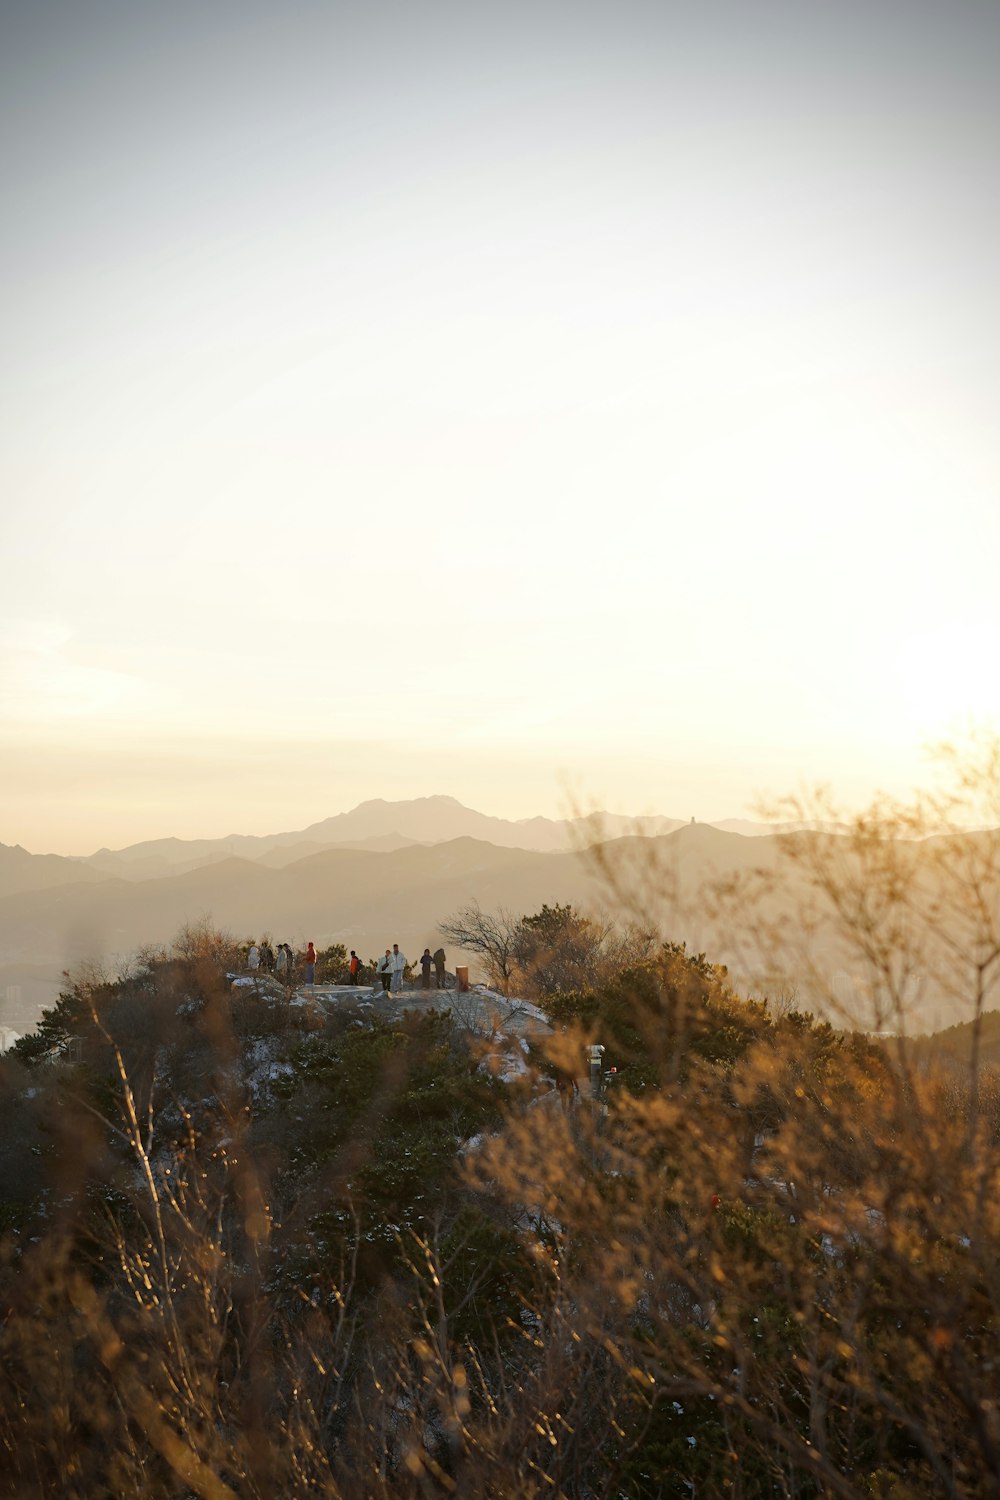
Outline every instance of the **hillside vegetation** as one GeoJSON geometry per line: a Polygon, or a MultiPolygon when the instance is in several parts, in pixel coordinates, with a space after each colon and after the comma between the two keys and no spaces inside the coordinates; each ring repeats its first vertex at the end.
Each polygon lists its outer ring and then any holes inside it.
{"type": "Polygon", "coordinates": [[[648,945],[643,957],[581,989],[552,982],[582,933],[578,913],[548,906],[524,923],[521,980],[532,983],[556,1030],[501,1082],[505,1039],[466,1028],[448,1011],[383,1022],[355,1006],[330,1011],[231,987],[238,955],[218,933],[196,929],[114,981],[80,978],[2,1065],[0,1419],[5,1494],[21,1496],[550,1496],[980,1496],[996,1492],[1000,1445],[993,1362],[998,1329],[1000,1107],[995,1089],[923,1077],[865,1037],[734,994],[723,969],[675,944],[648,945]],[[603,1042],[604,1096],[590,1097],[584,1044],[603,1042]]]}
{"type": "Polygon", "coordinates": [[[615,922],[550,895],[532,913],[482,904],[468,888],[441,926],[480,957],[499,993],[495,1009],[442,995],[448,1009],[382,1013],[360,999],[322,1007],[278,987],[233,985],[242,954],[207,925],[146,953],[115,978],[82,972],[1,1065],[0,1484],[14,1497],[344,1497],[760,1497],[984,1497],[1000,1492],[996,1350],[1000,1333],[1000,1084],[992,1060],[1000,946],[1000,745],[957,769],[957,791],[910,810],[881,804],[837,834],[788,834],[778,848],[795,875],[796,909],[762,869],[730,872],[700,898],[703,915],[735,933],[752,909],[762,950],[796,956],[804,992],[826,998],[821,1020],[787,987],[740,994],[725,966],[688,946],[664,918],[678,903],[677,871],[657,862],[675,835],[592,850],[591,880],[615,899],[615,922]],[[937,1048],[907,1040],[912,1002],[940,994],[969,1025],[937,1048]],[[529,996],[551,1025],[531,1040],[503,1034],[514,1014],[505,996],[529,996]],[[832,1024],[843,997],[822,972],[831,959],[848,976],[865,1030],[832,1024]]]}

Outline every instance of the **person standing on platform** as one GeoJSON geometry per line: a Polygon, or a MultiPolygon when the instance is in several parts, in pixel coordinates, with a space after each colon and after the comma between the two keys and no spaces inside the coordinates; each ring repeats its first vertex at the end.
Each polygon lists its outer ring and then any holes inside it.
{"type": "Polygon", "coordinates": [[[430,990],[430,977],[433,960],[429,948],[425,948],[420,960],[422,985],[423,990],[430,990]]]}
{"type": "Polygon", "coordinates": [[[400,952],[398,944],[394,944],[391,957],[392,963],[392,991],[398,993],[402,990],[403,976],[407,961],[404,954],[400,952]]]}
{"type": "Polygon", "coordinates": [[[388,994],[390,990],[390,985],[393,977],[392,958],[391,950],[387,948],[384,956],[379,962],[377,969],[378,975],[381,980],[384,994],[388,994]]]}
{"type": "Polygon", "coordinates": [[[349,969],[350,981],[351,985],[357,985],[359,981],[358,977],[361,964],[355,950],[351,950],[350,954],[349,969]]]}
{"type": "Polygon", "coordinates": [[[446,957],[445,950],[440,947],[434,952],[433,959],[436,976],[436,986],[438,990],[445,989],[445,969],[446,957]]]}
{"type": "Polygon", "coordinates": [[[315,981],[315,976],[317,956],[314,944],[311,940],[308,944],[305,956],[305,965],[306,973],[305,982],[307,986],[312,987],[315,981]]]}

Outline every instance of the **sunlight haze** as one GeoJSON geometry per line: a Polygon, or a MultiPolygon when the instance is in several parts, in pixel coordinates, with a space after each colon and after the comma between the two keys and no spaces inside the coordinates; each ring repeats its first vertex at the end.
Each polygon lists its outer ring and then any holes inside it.
{"type": "Polygon", "coordinates": [[[0,842],[70,854],[147,839],[295,829],[366,800],[447,793],[489,814],[560,816],[573,802],[705,820],[745,815],[759,797],[829,781],[848,802],[919,779],[922,747],[968,722],[1000,722],[1000,558],[999,10],[993,3],[695,4],[173,4],[45,0],[0,16],[3,354],[0,358],[3,593],[0,608],[0,842]]]}

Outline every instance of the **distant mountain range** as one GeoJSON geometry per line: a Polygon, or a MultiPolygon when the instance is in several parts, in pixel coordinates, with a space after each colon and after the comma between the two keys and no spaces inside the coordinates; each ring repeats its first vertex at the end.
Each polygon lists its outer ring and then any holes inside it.
{"type": "MultiPolygon", "coordinates": [[[[388,853],[417,844],[432,845],[470,837],[500,847],[542,852],[575,849],[598,840],[636,831],[636,820],[602,813],[586,818],[556,820],[540,817],[514,821],[482,814],[445,795],[402,801],[369,800],[348,811],[321,820],[301,830],[261,836],[235,834],[219,839],[181,840],[173,838],[146,841],[115,851],[104,849],[78,862],[105,873],[129,879],[151,879],[236,857],[279,868],[302,857],[334,849],[375,850],[388,853]]],[[[658,816],[641,824],[641,832],[664,833],[680,827],[680,820],[658,816]]]]}
{"type": "MultiPolygon", "coordinates": [[[[450,796],[441,795],[401,801],[370,800],[300,830],[260,836],[235,833],[221,838],[184,840],[172,837],[144,841],[116,850],[104,848],[89,856],[32,855],[18,846],[0,846],[0,896],[20,890],[42,889],[78,880],[113,877],[130,880],[155,880],[237,857],[280,869],[305,857],[336,848],[393,852],[416,844],[432,845],[468,837],[501,847],[538,852],[571,851],[626,835],[656,836],[677,830],[686,820],[664,816],[636,817],[600,812],[568,819],[530,818],[510,821],[468,808],[450,796]]],[[[731,818],[709,826],[747,836],[771,835],[776,826],[731,818]]]]}
{"type": "MultiPolygon", "coordinates": [[[[261,836],[235,834],[219,839],[157,839],[83,857],[36,855],[0,844],[0,1020],[23,1030],[32,1024],[40,1006],[54,1001],[63,968],[171,940],[184,923],[207,919],[239,936],[269,932],[279,941],[345,941],[369,958],[397,939],[406,951],[437,943],[437,923],[471,900],[530,911],[547,901],[570,901],[595,907],[603,902],[594,870],[578,858],[579,851],[600,841],[624,837],[659,838],[691,827],[672,817],[634,819],[604,813],[558,821],[541,817],[515,821],[484,815],[445,795],[402,801],[373,800],[299,830],[261,836]]],[[[771,832],[761,825],[747,825],[740,831],[771,832]]]]}
{"type": "MultiPolygon", "coordinates": [[[[350,847],[346,842],[325,846],[304,837],[306,831],[287,842],[254,840],[255,859],[200,847],[195,865],[180,857],[161,874],[152,874],[153,863],[166,858],[161,847],[120,851],[126,874],[112,874],[104,851],[93,861],[34,856],[0,846],[0,1024],[5,985],[24,986],[25,965],[36,966],[32,994],[38,1004],[38,964],[50,964],[51,1001],[62,968],[169,942],[183,925],[208,920],[239,938],[269,934],[277,941],[328,943],[342,941],[369,959],[397,940],[410,957],[439,941],[438,924],[472,900],[489,910],[503,905],[519,913],[537,910],[543,903],[568,902],[590,910],[614,909],[595,863],[576,850],[529,850],[462,836],[438,843],[405,843],[372,833],[371,840],[391,847],[350,847]]],[[[666,834],[622,837],[605,846],[644,853],[665,847],[685,872],[685,884],[696,883],[710,871],[744,867],[766,852],[771,840],[748,839],[703,825],[683,824],[666,834]]],[[[162,841],[172,854],[191,846],[178,841],[162,841]]],[[[24,1030],[25,1017],[9,1015],[7,1023],[24,1030]]]]}
{"type": "MultiPolygon", "coordinates": [[[[439,923],[475,900],[487,911],[503,906],[520,915],[559,902],[622,918],[638,916],[661,932],[728,965],[741,980],[755,971],[750,923],[738,934],[733,922],[715,915],[701,894],[710,881],[738,882],[755,872],[775,870],[780,854],[775,830],[754,824],[706,825],[659,817],[641,822],[602,814],[590,819],[512,821],[484,816],[446,796],[403,802],[374,801],[296,832],[211,840],[154,840],[84,858],[40,855],[0,845],[0,1022],[21,1031],[33,1024],[39,1006],[53,1003],[62,969],[169,943],[183,926],[207,920],[239,939],[264,935],[294,944],[343,942],[368,960],[396,940],[410,957],[439,942],[439,923]],[[627,890],[645,891],[638,912],[629,902],[627,890]],[[609,866],[621,874],[620,886],[606,879],[609,866]]],[[[757,901],[754,921],[794,911],[795,892],[786,889],[780,912],[772,897],[757,901]]],[[[928,1011],[927,1026],[960,1018],[928,1011]]]]}

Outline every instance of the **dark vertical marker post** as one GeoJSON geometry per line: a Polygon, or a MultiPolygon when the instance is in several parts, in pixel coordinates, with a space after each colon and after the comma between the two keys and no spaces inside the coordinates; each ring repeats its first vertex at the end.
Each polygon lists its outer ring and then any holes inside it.
{"type": "Polygon", "coordinates": [[[600,1098],[603,1091],[603,1071],[602,1060],[605,1049],[601,1043],[588,1044],[587,1050],[590,1067],[590,1075],[591,1095],[596,1100],[600,1098]]]}

